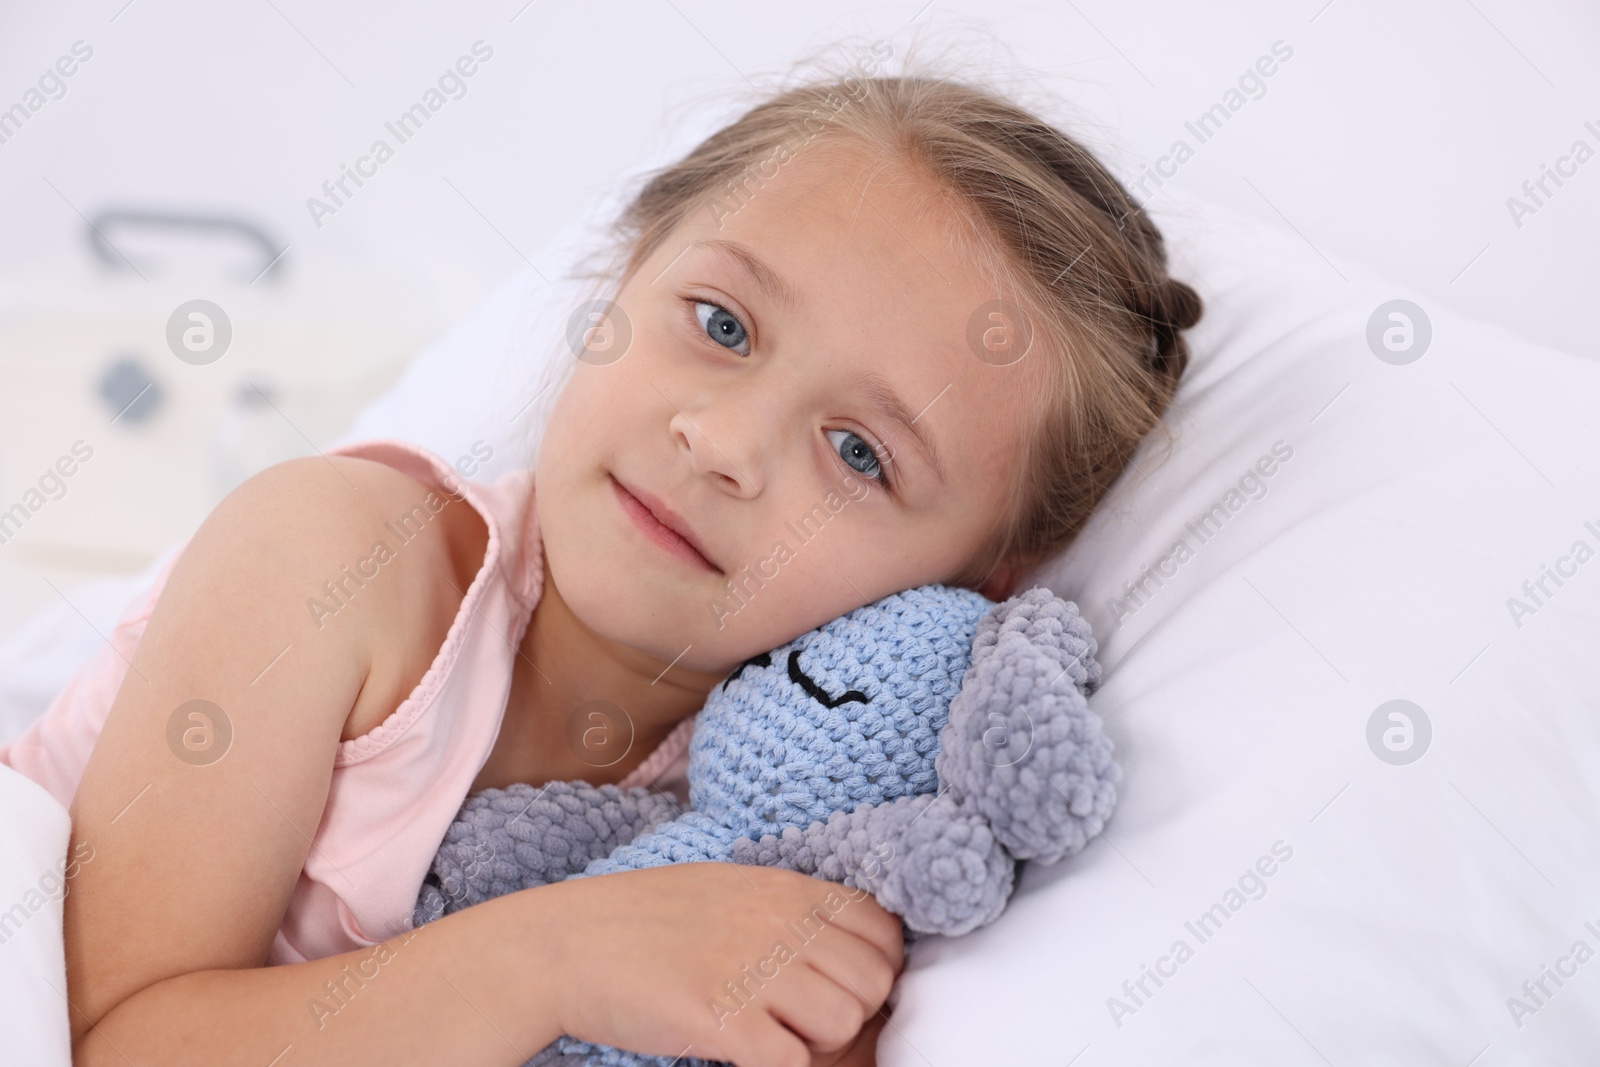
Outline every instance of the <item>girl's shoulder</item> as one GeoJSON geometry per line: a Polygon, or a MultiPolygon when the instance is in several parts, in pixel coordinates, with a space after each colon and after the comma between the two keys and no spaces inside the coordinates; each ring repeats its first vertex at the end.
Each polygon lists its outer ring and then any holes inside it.
{"type": "Polygon", "coordinates": [[[346,648],[366,675],[340,734],[341,741],[360,737],[379,725],[414,689],[433,662],[483,561],[489,535],[484,518],[456,492],[390,463],[357,455],[330,455],[287,460],[255,475],[219,504],[213,518],[225,525],[223,541],[244,552],[268,539],[278,562],[270,568],[271,584],[260,595],[299,602],[299,639],[333,642],[346,648]],[[272,528],[268,536],[259,527],[264,521],[272,528]]]}
{"type": "Polygon", "coordinates": [[[320,632],[336,626],[348,626],[356,651],[366,659],[367,678],[341,733],[341,741],[363,736],[381,723],[411,694],[434,661],[485,558],[490,532],[483,516],[461,496],[458,486],[447,486],[376,459],[335,454],[324,460],[298,462],[330,465],[346,484],[342,486],[308,471],[298,475],[320,481],[323,492],[331,490],[328,535],[319,561],[328,576],[308,583],[306,614],[320,632]]]}

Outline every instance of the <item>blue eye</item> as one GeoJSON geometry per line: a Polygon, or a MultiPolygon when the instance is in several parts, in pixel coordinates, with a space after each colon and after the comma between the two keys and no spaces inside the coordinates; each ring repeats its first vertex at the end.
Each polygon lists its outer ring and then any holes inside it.
{"type": "Polygon", "coordinates": [[[874,449],[859,435],[847,430],[827,430],[827,435],[840,435],[848,441],[843,446],[835,440],[834,446],[845,463],[858,472],[887,485],[888,479],[880,458],[874,449]]]}
{"type": "Polygon", "coordinates": [[[744,326],[734,315],[719,306],[701,301],[694,301],[696,316],[706,334],[719,344],[741,355],[748,354],[749,348],[748,337],[744,326]]]}

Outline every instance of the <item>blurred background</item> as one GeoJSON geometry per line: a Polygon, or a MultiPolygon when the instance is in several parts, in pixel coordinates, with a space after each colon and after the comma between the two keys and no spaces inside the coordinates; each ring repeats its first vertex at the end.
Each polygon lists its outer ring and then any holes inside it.
{"type": "Polygon", "coordinates": [[[408,359],[522,264],[596,194],[627,175],[687,107],[766,86],[795,61],[837,42],[848,57],[884,40],[901,56],[915,37],[1019,95],[1066,106],[1069,129],[1151,200],[1173,186],[1291,228],[1322,254],[1363,260],[1446,306],[1586,357],[1597,354],[1591,321],[1600,262],[1600,80],[1600,8],[1573,0],[1317,0],[1187,3],[1096,0],[1043,4],[815,0],[805,5],[678,0],[596,3],[317,4],[304,0],[114,0],[43,5],[6,0],[0,13],[0,641],[95,577],[136,572],[190,533],[227,490],[254,471],[332,440],[401,373],[408,359]],[[1241,82],[1263,56],[1275,56],[1274,74],[1241,82]],[[1228,118],[1201,131],[1195,123],[1218,103],[1228,118]],[[1168,154],[1179,139],[1194,153],[1178,164],[1168,154]]]}

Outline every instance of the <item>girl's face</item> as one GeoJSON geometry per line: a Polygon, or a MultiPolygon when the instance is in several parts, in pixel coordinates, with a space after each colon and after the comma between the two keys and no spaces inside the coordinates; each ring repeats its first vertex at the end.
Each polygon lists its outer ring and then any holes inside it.
{"type": "Polygon", "coordinates": [[[694,209],[626,283],[556,401],[542,439],[535,471],[535,504],[551,577],[574,614],[599,635],[689,669],[718,674],[890,592],[954,577],[993,533],[1013,481],[1043,377],[1039,356],[1004,365],[983,360],[969,342],[969,322],[1001,295],[947,244],[947,206],[919,196],[927,179],[855,142],[822,142],[788,158],[770,178],[751,170],[742,203],[729,195],[694,209]],[[657,526],[639,501],[683,532],[699,553],[657,526]]]}

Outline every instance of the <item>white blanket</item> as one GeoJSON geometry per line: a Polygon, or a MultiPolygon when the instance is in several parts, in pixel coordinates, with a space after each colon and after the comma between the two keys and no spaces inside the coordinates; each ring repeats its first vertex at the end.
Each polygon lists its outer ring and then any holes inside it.
{"type": "MultiPolygon", "coordinates": [[[[69,1067],[71,1061],[62,934],[63,901],[68,889],[67,877],[76,871],[67,860],[70,826],[69,814],[42,787],[6,766],[0,768],[0,894],[0,1062],[31,1067],[69,1067]]],[[[92,862],[92,848],[80,847],[75,863],[92,862]]]]}

